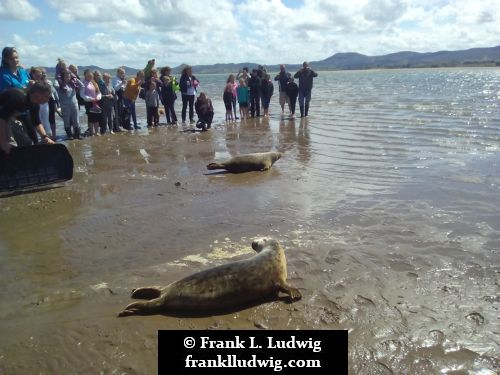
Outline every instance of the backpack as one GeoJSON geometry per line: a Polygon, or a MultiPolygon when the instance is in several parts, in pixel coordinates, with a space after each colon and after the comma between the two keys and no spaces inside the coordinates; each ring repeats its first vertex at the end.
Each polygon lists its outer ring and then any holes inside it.
{"type": "Polygon", "coordinates": [[[145,96],[146,90],[143,88],[141,88],[139,92],[139,98],[145,100],[146,98],[146,94],[145,96]]]}

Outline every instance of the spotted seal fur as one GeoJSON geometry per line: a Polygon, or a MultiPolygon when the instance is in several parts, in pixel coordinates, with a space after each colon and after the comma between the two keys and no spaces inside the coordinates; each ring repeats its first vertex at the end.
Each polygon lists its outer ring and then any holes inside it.
{"type": "Polygon", "coordinates": [[[173,283],[162,288],[154,287],[146,287],[133,290],[132,298],[146,298],[151,300],[135,302],[127,306],[118,316],[155,314],[163,312],[188,311],[198,312],[233,308],[257,301],[273,295],[277,296],[279,292],[287,294],[291,302],[301,299],[300,291],[287,283],[287,271],[286,258],[283,250],[278,241],[267,238],[254,240],[251,247],[258,253],[250,258],[222,265],[196,273],[173,283]]]}
{"type": "Polygon", "coordinates": [[[232,173],[239,173],[253,171],[262,171],[269,170],[275,162],[281,158],[283,154],[279,152],[266,152],[264,153],[255,153],[238,155],[220,163],[211,163],[206,166],[208,170],[224,169],[232,173]]]}

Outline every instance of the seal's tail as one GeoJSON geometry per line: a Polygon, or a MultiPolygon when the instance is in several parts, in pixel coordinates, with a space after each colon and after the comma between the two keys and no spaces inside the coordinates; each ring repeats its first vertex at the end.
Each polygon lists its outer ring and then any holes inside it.
{"type": "Polygon", "coordinates": [[[217,163],[211,163],[207,165],[207,169],[209,170],[224,169],[226,168],[221,164],[217,163]]]}

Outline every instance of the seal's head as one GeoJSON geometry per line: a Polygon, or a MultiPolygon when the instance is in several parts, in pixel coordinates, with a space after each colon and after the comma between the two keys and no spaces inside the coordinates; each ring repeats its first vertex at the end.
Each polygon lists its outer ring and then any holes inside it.
{"type": "Polygon", "coordinates": [[[272,162],[274,163],[278,160],[283,156],[283,153],[279,152],[276,152],[272,153],[272,162]]]}
{"type": "Polygon", "coordinates": [[[280,248],[279,242],[275,240],[267,237],[261,237],[263,238],[258,238],[253,241],[252,244],[252,248],[258,253],[259,253],[264,249],[270,247],[276,250],[280,248]]]}

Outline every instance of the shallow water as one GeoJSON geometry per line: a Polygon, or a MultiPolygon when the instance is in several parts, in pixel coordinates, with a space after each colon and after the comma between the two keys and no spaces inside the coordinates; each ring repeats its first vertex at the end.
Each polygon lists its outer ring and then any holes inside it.
{"type": "Polygon", "coordinates": [[[166,127],[67,143],[75,161],[75,179],[59,188],[0,198],[0,240],[0,373],[116,373],[139,374],[156,372],[156,330],[172,328],[282,328],[348,329],[350,374],[492,374],[499,369],[500,243],[500,69],[428,69],[350,72],[321,72],[315,83],[309,118],[292,120],[280,117],[276,94],[273,100],[270,117],[225,126],[221,95],[226,75],[199,76],[202,87],[214,100],[217,122],[212,132],[190,134],[166,127]],[[251,239],[263,235],[275,237],[286,247],[290,282],[300,288],[304,299],[290,306],[276,301],[228,315],[193,319],[159,316],[116,319],[116,313],[129,303],[129,290],[142,285],[164,285],[198,270],[251,255],[251,239]],[[286,154],[269,172],[234,175],[206,173],[207,163],[241,153],[279,150],[286,154]]]}

